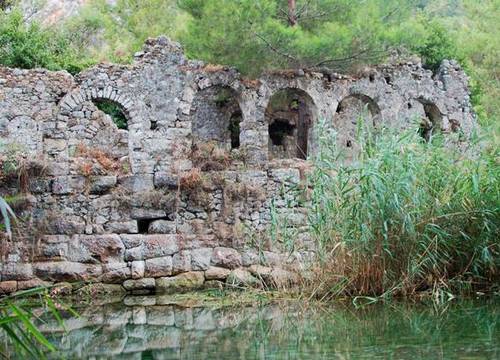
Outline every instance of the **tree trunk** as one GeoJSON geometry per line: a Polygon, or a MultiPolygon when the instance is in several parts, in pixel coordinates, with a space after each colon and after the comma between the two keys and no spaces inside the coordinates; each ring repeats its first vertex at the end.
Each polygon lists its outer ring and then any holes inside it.
{"type": "Polygon", "coordinates": [[[293,27],[293,26],[297,25],[296,6],[296,0],[288,0],[288,19],[289,25],[293,27]]]}

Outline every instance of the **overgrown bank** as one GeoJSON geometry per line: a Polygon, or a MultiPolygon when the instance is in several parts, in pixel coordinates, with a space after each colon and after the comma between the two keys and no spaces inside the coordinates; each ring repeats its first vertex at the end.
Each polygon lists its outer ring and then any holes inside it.
{"type": "Polygon", "coordinates": [[[322,263],[312,280],[313,291],[332,296],[343,294],[354,296],[411,296],[423,291],[429,291],[437,296],[488,289],[499,289],[500,245],[498,237],[500,230],[500,169],[498,148],[477,138],[466,150],[444,145],[444,137],[437,135],[425,143],[417,131],[398,132],[385,129],[377,133],[364,131],[360,137],[360,152],[357,160],[347,164],[342,161],[342,155],[335,145],[335,132],[324,125],[319,128],[319,148],[310,180],[312,191],[310,219],[310,229],[321,251],[322,263]]]}

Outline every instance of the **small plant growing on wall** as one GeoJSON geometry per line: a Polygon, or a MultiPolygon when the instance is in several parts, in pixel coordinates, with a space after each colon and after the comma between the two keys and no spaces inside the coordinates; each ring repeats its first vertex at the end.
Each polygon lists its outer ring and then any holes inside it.
{"type": "Polygon", "coordinates": [[[231,90],[226,88],[222,88],[218,93],[214,101],[215,101],[216,105],[221,108],[225,106],[232,100],[233,96],[231,90]]]}

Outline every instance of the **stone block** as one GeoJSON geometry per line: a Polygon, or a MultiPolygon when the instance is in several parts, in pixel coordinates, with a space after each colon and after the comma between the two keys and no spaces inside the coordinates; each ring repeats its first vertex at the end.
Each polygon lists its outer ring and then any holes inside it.
{"type": "Polygon", "coordinates": [[[179,184],[178,181],[178,176],[172,174],[160,172],[161,173],[155,173],[154,178],[154,185],[156,188],[160,188],[177,189],[179,184]]]}
{"type": "Polygon", "coordinates": [[[100,279],[103,283],[112,284],[120,284],[127,279],[131,278],[131,268],[124,262],[118,262],[114,263],[103,264],[102,269],[103,273],[100,279]]]}
{"type": "Polygon", "coordinates": [[[16,291],[17,291],[17,281],[4,281],[0,282],[0,295],[4,295],[12,293],[16,291]]]}
{"type": "Polygon", "coordinates": [[[154,290],[155,288],[155,279],[151,278],[141,278],[143,279],[131,280],[127,280],[123,283],[123,287],[127,290],[129,291],[140,290],[154,290]]]}
{"type": "Polygon", "coordinates": [[[173,257],[173,263],[172,274],[177,274],[190,271],[192,270],[191,265],[191,255],[190,251],[182,251],[178,253],[176,253],[173,257]]]}
{"type": "Polygon", "coordinates": [[[71,240],[68,252],[69,252],[68,257],[70,261],[75,261],[85,263],[98,263],[119,262],[123,261],[125,251],[125,247],[119,235],[112,234],[110,235],[82,235],[76,236],[71,240]]]}
{"type": "Polygon", "coordinates": [[[145,276],[145,262],[143,261],[133,261],[131,265],[131,273],[132,279],[139,279],[145,276]]]}
{"type": "Polygon", "coordinates": [[[261,287],[261,282],[256,278],[248,271],[243,269],[235,269],[231,271],[226,280],[226,284],[231,287],[242,287],[240,286],[249,287],[261,287]]]}
{"type": "Polygon", "coordinates": [[[226,268],[233,269],[238,267],[242,265],[242,261],[241,256],[238,251],[230,248],[218,247],[214,249],[212,254],[211,263],[212,265],[226,268]]]}
{"type": "Polygon", "coordinates": [[[136,220],[131,220],[133,221],[119,222],[111,222],[104,225],[104,227],[107,232],[119,234],[137,234],[138,232],[138,225],[136,220]]]}
{"type": "Polygon", "coordinates": [[[231,271],[231,270],[224,268],[210,266],[205,272],[205,276],[206,280],[225,280],[231,271]]]}
{"type": "Polygon", "coordinates": [[[142,245],[144,241],[144,236],[142,235],[124,235],[124,234],[120,236],[123,243],[126,249],[128,249],[138,247],[142,245]]]}
{"type": "Polygon", "coordinates": [[[143,245],[144,249],[143,256],[144,254],[144,259],[148,259],[165,256],[172,255],[179,250],[178,239],[178,235],[148,235],[144,236],[144,241],[143,245]]]}
{"type": "Polygon", "coordinates": [[[175,234],[176,232],[176,222],[174,221],[161,220],[157,220],[152,222],[149,226],[148,233],[151,234],[175,234]]]}
{"type": "Polygon", "coordinates": [[[191,261],[192,269],[196,271],[203,271],[208,269],[210,265],[213,249],[211,248],[203,248],[199,249],[196,249],[192,250],[191,255],[191,261]]]}
{"type": "Polygon", "coordinates": [[[163,277],[156,279],[156,289],[158,293],[167,293],[179,290],[192,290],[197,289],[202,287],[204,282],[204,272],[195,272],[193,271],[184,273],[171,277],[163,277]]]}
{"type": "Polygon", "coordinates": [[[51,281],[87,281],[94,280],[102,274],[102,267],[99,265],[84,264],[66,261],[61,262],[54,262],[34,263],[33,268],[34,274],[42,280],[51,281]]]}
{"type": "Polygon", "coordinates": [[[164,218],[167,216],[167,212],[165,210],[153,209],[144,208],[140,207],[141,208],[133,208],[131,212],[131,217],[134,219],[155,219],[164,218]]]}
{"type": "Polygon", "coordinates": [[[44,235],[40,240],[36,248],[36,256],[38,260],[42,261],[46,261],[67,260],[68,250],[68,245],[70,240],[70,236],[64,235],[44,235]]]}
{"type": "Polygon", "coordinates": [[[103,194],[107,192],[117,184],[117,177],[115,176],[100,176],[92,178],[90,186],[90,193],[93,194],[103,194]]]}
{"type": "Polygon", "coordinates": [[[168,276],[172,275],[173,265],[173,261],[172,256],[168,256],[164,257],[149,259],[145,260],[145,276],[150,277],[161,277],[168,276]]]}
{"type": "Polygon", "coordinates": [[[34,279],[23,281],[18,281],[17,284],[17,290],[25,290],[40,287],[47,287],[53,284],[50,282],[39,280],[41,279],[34,279]]]}
{"type": "Polygon", "coordinates": [[[133,248],[127,249],[125,250],[124,259],[125,261],[129,261],[144,260],[144,250],[143,246],[139,246],[133,248]]]}
{"type": "Polygon", "coordinates": [[[154,189],[154,179],[152,174],[139,174],[137,175],[131,175],[123,176],[118,179],[118,184],[130,192],[135,193],[149,191],[154,189]]]}
{"type": "Polygon", "coordinates": [[[4,281],[14,280],[18,281],[29,280],[33,278],[33,272],[32,265],[28,263],[5,263],[3,266],[1,279],[4,281]]]}

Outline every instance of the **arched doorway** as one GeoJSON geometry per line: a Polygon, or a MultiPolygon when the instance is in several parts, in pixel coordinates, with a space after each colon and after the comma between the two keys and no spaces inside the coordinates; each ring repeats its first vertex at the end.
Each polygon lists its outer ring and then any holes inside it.
{"type": "Polygon", "coordinates": [[[269,135],[268,143],[270,159],[277,159],[296,158],[307,159],[310,136],[310,131],[315,120],[316,114],[316,108],[312,99],[305,91],[294,88],[287,88],[277,91],[270,99],[265,114],[268,125],[269,135]]]}

